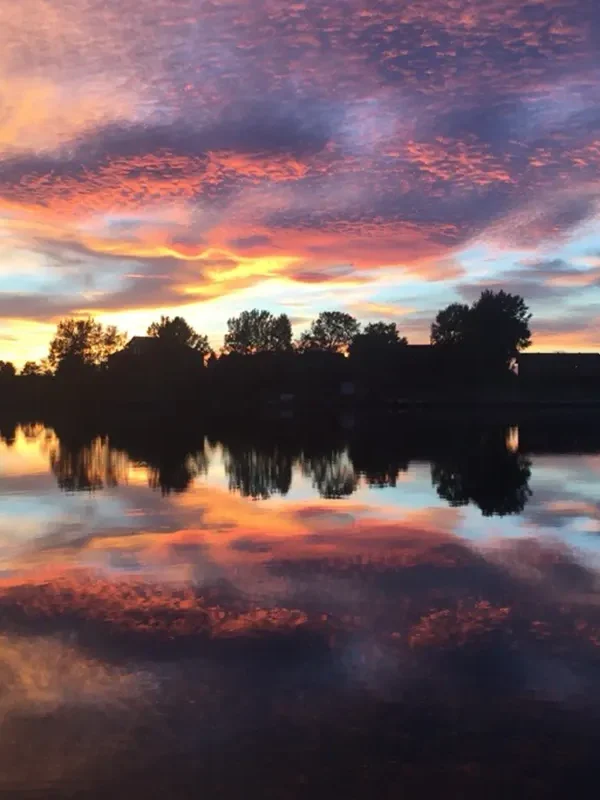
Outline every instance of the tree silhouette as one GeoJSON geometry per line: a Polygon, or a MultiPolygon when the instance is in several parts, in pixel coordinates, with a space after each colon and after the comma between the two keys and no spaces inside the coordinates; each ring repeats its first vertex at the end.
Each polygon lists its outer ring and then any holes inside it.
{"type": "Polygon", "coordinates": [[[523,298],[503,291],[495,292],[486,290],[472,306],[469,317],[469,328],[472,345],[496,363],[507,365],[522,350],[531,346],[531,332],[529,326],[531,314],[523,298]]]}
{"type": "Polygon", "coordinates": [[[362,332],[354,336],[350,348],[350,353],[352,357],[359,358],[367,358],[373,354],[387,354],[396,352],[398,347],[402,347],[407,345],[408,341],[405,337],[401,337],[396,324],[379,321],[381,322],[371,323],[366,326],[362,332]]]}
{"type": "Polygon", "coordinates": [[[408,352],[407,339],[400,336],[396,323],[377,322],[367,325],[362,332],[355,336],[350,347],[350,362],[354,376],[363,389],[365,397],[378,398],[394,396],[398,391],[408,371],[401,355],[408,352]]]}
{"type": "Polygon", "coordinates": [[[439,311],[434,322],[431,327],[431,342],[433,345],[450,346],[460,346],[465,344],[468,334],[468,322],[470,311],[469,306],[465,304],[454,303],[439,311]]]}
{"type": "Polygon", "coordinates": [[[27,361],[24,365],[21,371],[21,376],[39,376],[43,374],[43,369],[41,365],[36,362],[32,361],[27,361]]]}
{"type": "Polygon", "coordinates": [[[168,346],[175,347],[188,347],[196,351],[205,359],[211,355],[212,351],[207,336],[198,333],[187,322],[183,317],[179,316],[172,318],[168,316],[161,316],[160,322],[154,322],[147,328],[147,335],[158,338],[168,346]]]}
{"type": "Polygon", "coordinates": [[[339,353],[347,353],[354,339],[360,332],[360,323],[351,315],[343,312],[335,311],[329,311],[320,313],[317,319],[312,322],[310,329],[301,335],[298,348],[302,351],[318,350],[339,353]]]}
{"type": "Polygon", "coordinates": [[[55,335],[50,344],[48,361],[51,368],[58,369],[62,366],[97,366],[104,365],[110,356],[124,347],[127,337],[125,333],[119,332],[116,326],[104,326],[92,318],[86,319],[77,319],[69,318],[59,321],[55,335]]]}
{"type": "Polygon", "coordinates": [[[14,378],[16,374],[16,370],[14,366],[11,362],[0,361],[0,379],[7,379],[14,378]]]}
{"type": "Polygon", "coordinates": [[[529,326],[531,315],[527,306],[522,297],[501,291],[486,290],[470,307],[462,304],[452,304],[439,312],[431,328],[431,341],[433,345],[460,350],[465,357],[471,360],[474,370],[492,372],[506,369],[519,352],[531,345],[531,333],[529,326]]]}
{"type": "Polygon", "coordinates": [[[250,311],[244,311],[237,317],[230,318],[227,322],[228,331],[224,339],[224,348],[227,353],[233,353],[243,355],[268,352],[285,352],[291,349],[292,333],[290,319],[285,313],[275,317],[270,311],[254,309],[250,311]]]}

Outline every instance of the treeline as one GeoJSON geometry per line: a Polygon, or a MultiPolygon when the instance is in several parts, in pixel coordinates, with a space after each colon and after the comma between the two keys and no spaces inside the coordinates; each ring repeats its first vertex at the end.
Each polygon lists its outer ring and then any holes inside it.
{"type": "Polygon", "coordinates": [[[411,346],[395,323],[380,321],[363,325],[350,314],[332,310],[321,313],[295,342],[287,314],[274,315],[264,310],[245,311],[229,320],[221,350],[214,352],[206,335],[199,333],[182,317],[163,317],[148,328],[146,337],[129,338],[114,326],[105,326],[93,319],[68,319],[60,321],[44,361],[26,363],[19,376],[10,362],[0,362],[0,385],[4,395],[26,404],[72,400],[83,406],[151,406],[164,411],[180,405],[226,413],[295,401],[298,405],[330,404],[349,394],[368,402],[437,388],[512,381],[511,364],[518,352],[531,344],[530,315],[523,298],[503,292],[486,291],[470,306],[455,303],[440,311],[432,324],[430,346],[411,346]]]}

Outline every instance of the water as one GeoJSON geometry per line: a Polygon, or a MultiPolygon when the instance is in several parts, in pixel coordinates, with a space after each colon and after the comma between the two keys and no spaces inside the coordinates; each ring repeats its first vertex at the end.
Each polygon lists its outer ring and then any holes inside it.
{"type": "Polygon", "coordinates": [[[415,796],[438,789],[461,796],[502,796],[516,785],[541,798],[594,771],[598,731],[600,621],[597,573],[600,537],[600,440],[590,421],[513,424],[400,420],[394,427],[212,432],[191,429],[94,431],[38,424],[0,425],[0,791],[10,796],[145,796],[196,797],[199,784],[207,797],[344,795],[359,797],[379,791],[415,796]]]}

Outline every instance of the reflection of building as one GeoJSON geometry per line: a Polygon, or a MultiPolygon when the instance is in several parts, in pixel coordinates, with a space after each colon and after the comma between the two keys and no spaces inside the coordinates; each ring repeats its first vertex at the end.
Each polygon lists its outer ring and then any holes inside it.
{"type": "Polygon", "coordinates": [[[559,384],[566,382],[572,382],[600,380],[600,353],[526,353],[518,355],[518,373],[521,380],[525,382],[552,382],[559,384]]]}

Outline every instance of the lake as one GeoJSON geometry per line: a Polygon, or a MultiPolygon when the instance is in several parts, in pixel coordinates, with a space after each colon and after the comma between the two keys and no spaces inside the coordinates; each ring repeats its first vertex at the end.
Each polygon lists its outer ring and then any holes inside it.
{"type": "Polygon", "coordinates": [[[212,797],[418,796],[438,790],[460,797],[504,797],[518,785],[524,796],[547,797],[592,775],[599,737],[600,639],[600,437],[594,419],[487,420],[419,417],[362,425],[346,419],[335,425],[204,431],[197,427],[96,429],[70,424],[0,422],[0,791],[11,797],[131,796],[212,797]]]}

